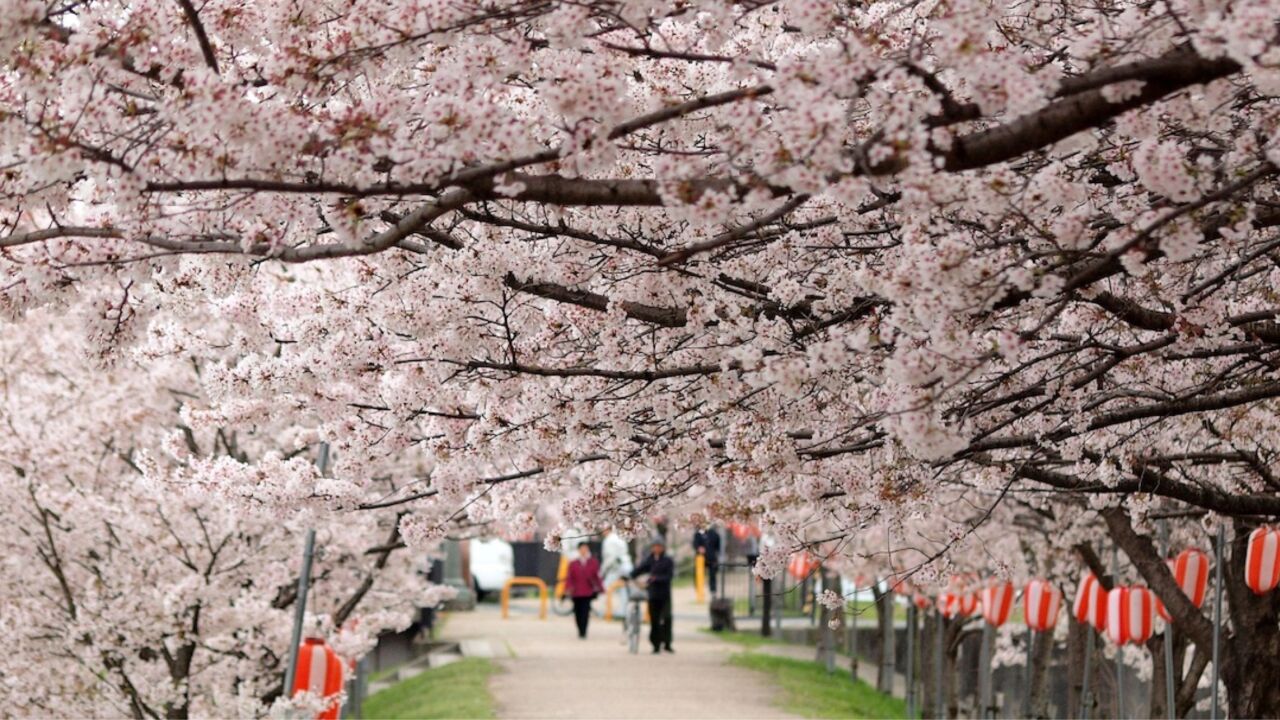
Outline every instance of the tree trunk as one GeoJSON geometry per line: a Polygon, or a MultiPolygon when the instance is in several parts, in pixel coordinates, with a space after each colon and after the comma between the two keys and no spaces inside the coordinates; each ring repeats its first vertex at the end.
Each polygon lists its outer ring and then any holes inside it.
{"type": "Polygon", "coordinates": [[[861,613],[857,606],[855,600],[855,604],[849,609],[849,628],[847,635],[849,645],[850,665],[851,678],[856,682],[860,682],[859,671],[859,661],[860,643],[858,623],[859,622],[861,613]]]}
{"type": "Polygon", "coordinates": [[[1149,688],[1148,713],[1149,717],[1157,719],[1167,717],[1166,702],[1166,678],[1164,646],[1168,638],[1168,632],[1154,635],[1147,641],[1146,646],[1152,661],[1152,668],[1149,688]]]}
{"type": "Polygon", "coordinates": [[[964,636],[964,618],[958,617],[945,623],[945,631],[944,641],[945,645],[944,666],[944,684],[948,718],[956,718],[960,717],[959,698],[959,686],[957,674],[957,663],[959,650],[964,636]]]}
{"type": "Polygon", "coordinates": [[[773,591],[773,583],[772,579],[766,578],[762,580],[761,598],[762,610],[762,620],[761,633],[762,637],[769,637],[772,635],[773,591]]]}
{"type": "Polygon", "coordinates": [[[941,708],[937,707],[938,674],[936,670],[937,642],[937,634],[939,630],[938,613],[926,610],[922,624],[920,651],[920,682],[922,695],[920,705],[922,718],[941,717],[941,708]]]}
{"type": "Polygon", "coordinates": [[[1053,632],[1035,632],[1030,656],[1031,668],[1031,678],[1029,687],[1025,689],[1029,696],[1028,700],[1029,718],[1049,718],[1048,705],[1049,667],[1051,661],[1054,644],[1053,632]]]}
{"type": "Polygon", "coordinates": [[[1067,617],[1068,626],[1067,649],[1067,700],[1066,717],[1077,718],[1081,717],[1081,703],[1082,699],[1084,662],[1086,646],[1086,636],[1088,628],[1074,619],[1068,612],[1067,617]]]}
{"type": "MultiPolygon", "coordinates": [[[[1226,609],[1221,635],[1221,666],[1219,676],[1227,691],[1229,717],[1280,717],[1280,684],[1274,680],[1280,676],[1280,592],[1255,596],[1243,582],[1250,527],[1237,520],[1234,529],[1234,538],[1223,551],[1223,575],[1226,609]]],[[[1204,611],[1195,607],[1181,590],[1149,537],[1135,533],[1126,509],[1115,507],[1100,511],[1113,539],[1126,553],[1152,589],[1157,593],[1174,619],[1175,630],[1195,643],[1198,651],[1211,652],[1213,628],[1204,611]]]]}
{"type": "Polygon", "coordinates": [[[1229,620],[1235,631],[1229,636],[1227,627],[1222,627],[1223,656],[1230,654],[1230,661],[1224,661],[1220,678],[1227,690],[1229,718],[1280,718],[1280,634],[1280,593],[1272,592],[1260,596],[1253,593],[1244,582],[1245,567],[1250,529],[1236,521],[1234,538],[1224,550],[1223,577],[1228,611],[1223,622],[1229,620]]]}
{"type": "Polygon", "coordinates": [[[894,629],[894,594],[891,590],[881,593],[878,588],[874,590],[881,641],[879,670],[877,678],[877,688],[881,693],[893,695],[896,660],[896,639],[894,629]]]}
{"type": "MultiPolygon", "coordinates": [[[[829,673],[834,669],[835,641],[834,633],[831,627],[832,614],[827,605],[819,603],[819,629],[815,660],[823,664],[829,673]]],[[[834,583],[834,578],[823,567],[822,574],[822,582],[824,590],[831,588],[834,583]]]]}
{"type": "MultiPolygon", "coordinates": [[[[1197,646],[1192,661],[1191,667],[1183,679],[1175,700],[1177,707],[1177,716],[1186,717],[1191,711],[1195,704],[1200,680],[1210,660],[1210,648],[1197,646]]],[[[1175,658],[1176,663],[1179,658],[1175,658]]]]}

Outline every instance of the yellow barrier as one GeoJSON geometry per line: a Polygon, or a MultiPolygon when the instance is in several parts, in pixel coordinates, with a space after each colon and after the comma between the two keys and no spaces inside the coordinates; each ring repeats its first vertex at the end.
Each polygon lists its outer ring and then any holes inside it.
{"type": "Polygon", "coordinates": [[[546,584],[542,579],[535,577],[512,577],[505,582],[501,594],[501,610],[503,619],[508,619],[511,587],[516,585],[537,587],[539,591],[540,605],[540,619],[546,619],[548,607],[548,589],[546,584]]]}
{"type": "Polygon", "coordinates": [[[565,581],[567,576],[569,560],[565,557],[561,556],[560,562],[558,567],[556,584],[555,589],[555,598],[558,600],[564,597],[565,589],[565,581]]]}
{"type": "MultiPolygon", "coordinates": [[[[603,619],[609,621],[613,619],[612,599],[615,592],[625,586],[626,582],[624,579],[619,579],[611,583],[606,590],[605,597],[605,605],[603,613],[603,619]]],[[[650,622],[650,618],[648,608],[646,603],[644,610],[644,622],[650,622]]]]}
{"type": "Polygon", "coordinates": [[[694,562],[695,578],[694,584],[697,604],[702,604],[706,602],[705,593],[705,556],[701,554],[697,554],[694,562]]]}

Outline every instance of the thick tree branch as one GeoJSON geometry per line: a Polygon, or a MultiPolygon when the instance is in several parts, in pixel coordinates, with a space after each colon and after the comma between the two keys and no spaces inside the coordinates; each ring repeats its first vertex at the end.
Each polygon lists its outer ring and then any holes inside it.
{"type": "MultiPolygon", "coordinates": [[[[575,289],[552,283],[540,283],[519,281],[513,273],[508,273],[504,281],[507,287],[517,291],[602,312],[608,309],[610,300],[606,295],[575,289]]],[[[684,327],[687,322],[686,310],[681,307],[660,307],[629,301],[618,303],[629,318],[669,328],[684,327]]]]}
{"type": "Polygon", "coordinates": [[[1112,539],[1126,554],[1152,590],[1159,596],[1180,632],[1184,633],[1198,645],[1208,646],[1212,643],[1213,626],[1200,610],[1193,605],[1187,595],[1183,592],[1149,537],[1136,534],[1127,510],[1118,506],[1101,509],[1100,514],[1105,521],[1112,539]]]}
{"type": "Polygon", "coordinates": [[[220,73],[219,67],[214,49],[196,9],[189,0],[178,0],[188,22],[191,26],[195,34],[206,64],[216,73],[220,73]]]}
{"type": "Polygon", "coordinates": [[[1117,103],[1106,98],[1103,87],[1079,91],[1053,102],[1039,110],[1004,124],[955,139],[950,149],[943,155],[945,169],[954,172],[969,170],[1007,161],[1048,146],[1084,130],[1099,126],[1130,110],[1152,104],[1173,93],[1194,85],[1203,84],[1241,72],[1241,66],[1229,58],[1206,59],[1200,56],[1188,44],[1175,48],[1159,58],[1096,71],[1069,82],[1080,88],[1110,84],[1117,78],[1143,81],[1142,90],[1117,103]]]}

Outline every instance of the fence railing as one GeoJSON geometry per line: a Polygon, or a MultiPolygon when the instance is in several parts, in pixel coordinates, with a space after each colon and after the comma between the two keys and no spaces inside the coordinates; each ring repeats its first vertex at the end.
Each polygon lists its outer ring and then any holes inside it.
{"type": "MultiPolygon", "coordinates": [[[[717,583],[713,597],[733,599],[735,616],[758,617],[764,610],[763,594],[765,586],[754,573],[750,564],[742,561],[720,563],[717,568],[717,583]]],[[[807,617],[812,625],[817,619],[817,604],[815,600],[817,584],[817,578],[809,578],[799,581],[784,574],[773,579],[771,586],[771,619],[780,624],[783,617],[807,617]]],[[[710,579],[710,569],[708,569],[708,584],[710,579]]]]}

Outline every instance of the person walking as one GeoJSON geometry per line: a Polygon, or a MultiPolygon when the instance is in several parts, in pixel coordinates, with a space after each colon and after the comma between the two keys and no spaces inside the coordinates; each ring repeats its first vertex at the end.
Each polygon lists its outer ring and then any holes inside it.
{"type": "Polygon", "coordinates": [[[670,557],[665,554],[665,540],[656,537],[651,543],[651,552],[629,575],[633,579],[643,574],[648,574],[648,607],[650,618],[650,641],[655,655],[663,650],[673,654],[672,641],[672,605],[671,586],[675,569],[674,563],[670,557]]]}
{"type": "Polygon", "coordinates": [[[595,597],[604,590],[600,575],[600,564],[591,554],[589,544],[584,541],[579,543],[577,549],[578,557],[569,563],[565,580],[565,592],[571,597],[579,639],[586,638],[591,609],[591,604],[595,597]]]}
{"type": "Polygon", "coordinates": [[[700,530],[694,533],[693,546],[696,553],[704,557],[704,564],[710,591],[713,598],[717,590],[717,576],[719,560],[721,549],[721,538],[714,526],[710,526],[705,530],[700,530]]]}

